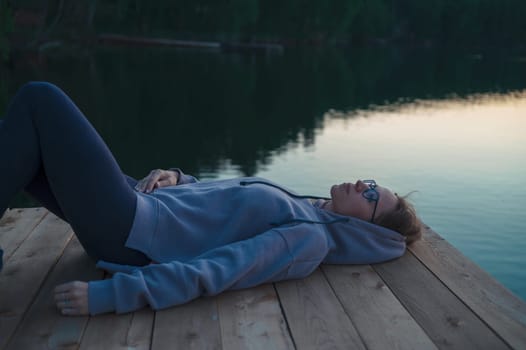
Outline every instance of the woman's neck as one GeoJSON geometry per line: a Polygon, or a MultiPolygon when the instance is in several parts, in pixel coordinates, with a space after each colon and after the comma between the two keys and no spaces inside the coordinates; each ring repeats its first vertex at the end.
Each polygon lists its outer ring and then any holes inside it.
{"type": "Polygon", "coordinates": [[[321,204],[320,208],[330,211],[332,211],[332,201],[330,200],[326,200],[321,204]]]}

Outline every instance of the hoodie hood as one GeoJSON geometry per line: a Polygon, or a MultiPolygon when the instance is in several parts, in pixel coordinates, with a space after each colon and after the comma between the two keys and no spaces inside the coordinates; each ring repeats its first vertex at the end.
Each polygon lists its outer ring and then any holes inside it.
{"type": "Polygon", "coordinates": [[[323,262],[330,264],[366,264],[383,262],[400,257],[404,253],[406,248],[405,237],[399,233],[395,231],[357,218],[344,216],[322,209],[315,204],[321,221],[330,222],[334,223],[324,225],[325,227],[329,251],[323,262]]]}
{"type": "Polygon", "coordinates": [[[240,185],[263,184],[277,188],[292,197],[302,199],[308,198],[317,199],[313,204],[316,211],[317,220],[306,218],[295,218],[282,222],[271,224],[278,226],[303,223],[323,226],[326,234],[329,251],[323,262],[330,264],[366,264],[383,262],[400,257],[404,253],[406,248],[405,237],[396,231],[353,217],[341,215],[322,208],[323,202],[331,198],[324,197],[295,194],[275,184],[264,181],[243,181],[240,185]]]}

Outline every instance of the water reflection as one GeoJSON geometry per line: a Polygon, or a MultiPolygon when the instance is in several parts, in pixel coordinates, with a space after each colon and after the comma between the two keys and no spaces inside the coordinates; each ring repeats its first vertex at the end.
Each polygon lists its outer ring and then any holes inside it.
{"type": "Polygon", "coordinates": [[[213,174],[232,164],[244,175],[253,175],[272,160],[273,154],[283,152],[297,144],[314,145],[317,130],[324,128],[324,114],[329,110],[355,111],[400,101],[404,102],[416,99],[443,98],[454,93],[461,97],[476,92],[508,91],[523,88],[526,65],[513,64],[502,58],[475,60],[462,53],[400,51],[396,50],[312,51],[297,51],[275,56],[223,54],[166,49],[118,48],[100,48],[77,56],[60,55],[34,59],[29,67],[19,60],[10,76],[9,91],[11,95],[22,82],[33,79],[51,80],[64,87],[107,140],[125,170],[139,177],[151,168],[178,164],[195,173],[213,174]]]}

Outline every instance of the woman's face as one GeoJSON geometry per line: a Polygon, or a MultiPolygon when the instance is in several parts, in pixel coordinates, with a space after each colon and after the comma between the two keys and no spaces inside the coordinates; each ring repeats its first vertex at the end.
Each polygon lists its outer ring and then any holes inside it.
{"type": "Polygon", "coordinates": [[[353,183],[344,183],[332,186],[330,191],[331,197],[331,201],[326,204],[325,208],[339,214],[358,218],[367,221],[371,221],[374,212],[374,218],[378,217],[382,214],[394,210],[397,204],[398,200],[392,191],[387,188],[378,185],[374,188],[378,194],[378,201],[371,200],[364,197],[363,192],[370,189],[369,184],[364,183],[361,179],[353,183]],[[376,205],[376,213],[374,211],[376,205]]]}

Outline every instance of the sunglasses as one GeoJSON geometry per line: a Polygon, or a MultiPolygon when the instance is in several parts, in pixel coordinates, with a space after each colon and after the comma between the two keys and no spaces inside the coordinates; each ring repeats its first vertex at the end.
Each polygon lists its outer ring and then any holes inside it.
{"type": "Polygon", "coordinates": [[[375,202],[373,211],[372,216],[370,220],[371,223],[374,223],[374,218],[378,203],[380,195],[376,189],[377,185],[375,181],[376,180],[362,180],[364,181],[361,181],[370,187],[362,192],[362,196],[370,202],[375,202]]]}

